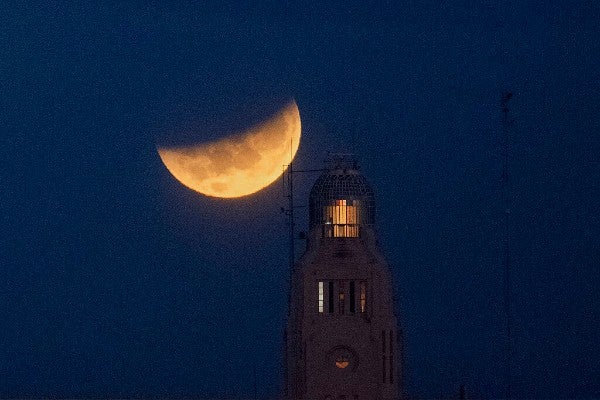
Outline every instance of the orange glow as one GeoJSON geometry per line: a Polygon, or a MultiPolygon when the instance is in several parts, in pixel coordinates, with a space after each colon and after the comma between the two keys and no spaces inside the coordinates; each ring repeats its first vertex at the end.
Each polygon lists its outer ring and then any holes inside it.
{"type": "Polygon", "coordinates": [[[161,159],[171,174],[186,187],[209,196],[225,198],[232,198],[244,196],[254,193],[273,183],[283,172],[282,167],[291,163],[298,149],[301,135],[301,122],[298,108],[294,100],[288,106],[269,120],[245,132],[220,140],[195,146],[171,148],[157,148],[161,159]]]}
{"type": "Polygon", "coordinates": [[[337,358],[335,364],[337,368],[344,369],[349,366],[349,361],[344,357],[341,356],[337,358]]]}
{"type": "Polygon", "coordinates": [[[348,204],[347,200],[335,200],[333,205],[324,207],[324,220],[332,227],[327,229],[326,236],[329,237],[359,237],[358,220],[358,206],[352,201],[348,204]]]}

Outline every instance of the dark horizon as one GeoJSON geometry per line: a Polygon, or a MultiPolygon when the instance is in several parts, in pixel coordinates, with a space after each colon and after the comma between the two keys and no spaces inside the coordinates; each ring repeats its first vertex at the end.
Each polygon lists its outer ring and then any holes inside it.
{"type": "MultiPolygon", "coordinates": [[[[59,2],[1,6],[0,60],[2,185],[0,267],[0,397],[253,397],[256,374],[258,398],[276,397],[281,388],[282,340],[288,289],[286,203],[280,180],[254,195],[232,200],[205,197],[182,186],[168,173],[156,151],[157,144],[187,144],[214,140],[251,126],[295,99],[302,119],[302,140],[294,164],[299,169],[319,169],[327,152],[356,152],[364,175],[375,189],[379,240],[387,260],[391,263],[405,343],[405,392],[413,398],[458,394],[461,383],[474,398],[496,398],[504,395],[503,226],[501,93],[511,90],[511,251],[513,329],[513,394],[529,398],[600,398],[600,298],[597,294],[600,281],[600,66],[600,4],[592,1],[506,2],[501,5],[415,1],[372,6],[354,0],[344,6],[224,5],[208,8],[190,4],[102,5],[59,2]]],[[[316,174],[297,178],[296,204],[305,203],[316,174]]],[[[308,215],[297,212],[298,231],[306,230],[308,215]]]]}

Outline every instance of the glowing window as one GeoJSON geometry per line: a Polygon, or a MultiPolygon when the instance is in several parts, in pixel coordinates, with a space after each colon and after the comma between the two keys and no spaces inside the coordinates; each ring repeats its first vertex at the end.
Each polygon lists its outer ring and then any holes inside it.
{"type": "Polygon", "coordinates": [[[324,207],[325,235],[327,237],[359,237],[359,228],[358,224],[359,218],[359,202],[355,200],[334,200],[332,204],[324,207]]]}
{"type": "Polygon", "coordinates": [[[324,311],[324,285],[323,281],[319,281],[318,284],[318,309],[319,313],[323,313],[324,311]]]}
{"type": "Polygon", "coordinates": [[[364,282],[360,282],[360,311],[361,313],[365,313],[366,311],[366,283],[364,282]]]}

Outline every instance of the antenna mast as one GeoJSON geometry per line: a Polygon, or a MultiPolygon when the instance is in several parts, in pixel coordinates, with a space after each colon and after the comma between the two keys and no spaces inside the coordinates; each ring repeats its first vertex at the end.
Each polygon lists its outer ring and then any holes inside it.
{"type": "Polygon", "coordinates": [[[503,290],[504,298],[504,309],[506,321],[505,331],[506,337],[506,357],[505,396],[508,400],[512,399],[512,322],[511,299],[511,270],[510,247],[510,215],[511,211],[510,192],[510,176],[509,172],[510,150],[510,134],[509,129],[512,122],[509,118],[509,112],[508,103],[513,95],[509,90],[503,93],[500,104],[503,117],[502,119],[503,137],[503,170],[502,175],[504,218],[503,260],[504,280],[504,286],[503,290]]]}
{"type": "Polygon", "coordinates": [[[293,181],[293,164],[291,160],[288,169],[288,188],[289,192],[288,195],[289,201],[288,205],[289,225],[289,268],[290,272],[292,271],[294,266],[295,260],[295,223],[294,216],[293,181]]]}

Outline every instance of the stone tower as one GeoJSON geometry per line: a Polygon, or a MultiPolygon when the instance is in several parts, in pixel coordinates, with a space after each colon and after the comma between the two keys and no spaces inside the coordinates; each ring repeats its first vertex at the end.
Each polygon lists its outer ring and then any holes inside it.
{"type": "Polygon", "coordinates": [[[399,399],[401,391],[401,338],[394,309],[392,282],[389,268],[378,248],[374,230],[375,216],[374,192],[360,173],[353,155],[331,155],[326,161],[326,168],[312,188],[309,201],[310,222],[306,250],[292,271],[289,311],[285,339],[285,397],[291,400],[340,400],[399,399]]]}

